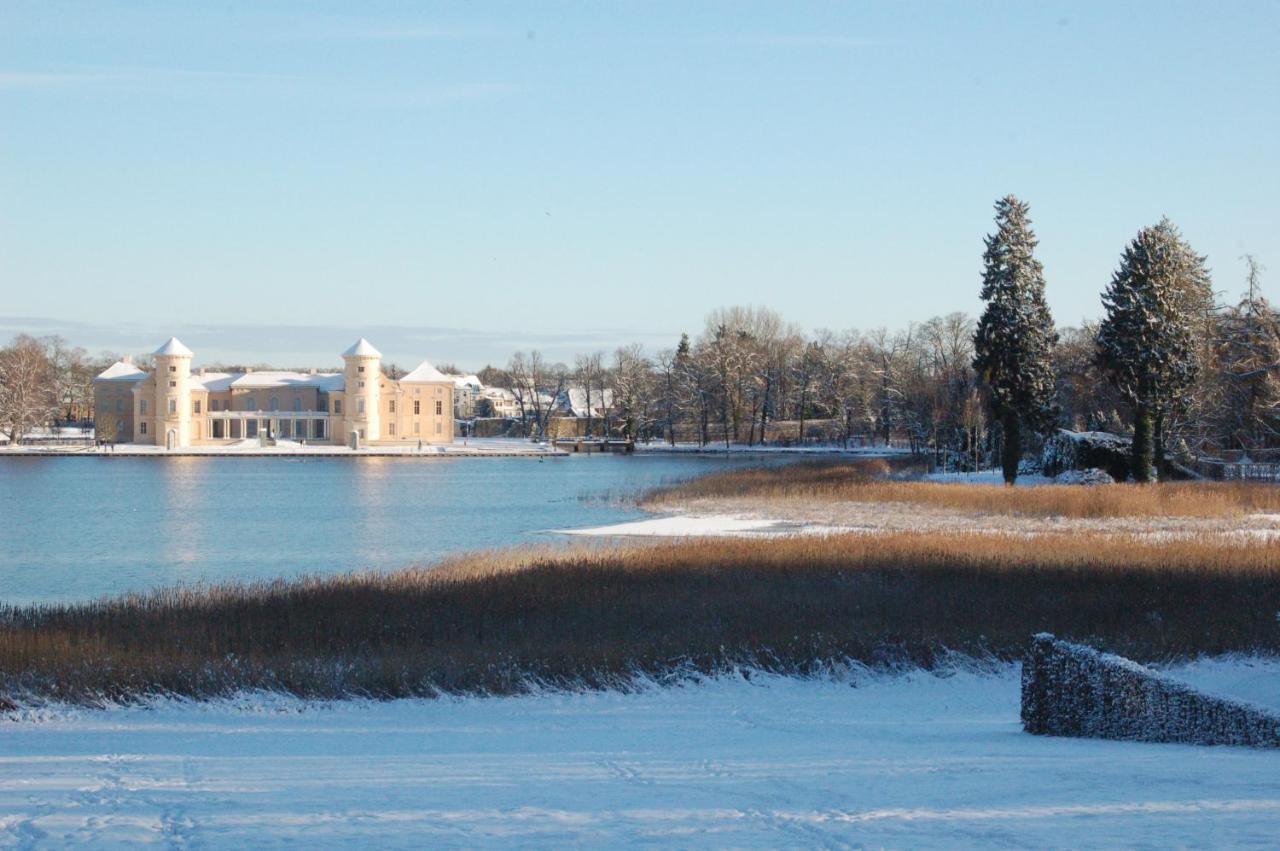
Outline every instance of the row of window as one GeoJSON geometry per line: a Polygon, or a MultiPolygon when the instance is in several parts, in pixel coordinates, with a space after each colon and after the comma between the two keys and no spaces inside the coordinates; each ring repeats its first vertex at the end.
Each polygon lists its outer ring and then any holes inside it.
{"type": "MultiPolygon", "coordinates": [[[[222,411],[222,399],[209,399],[209,411],[214,412],[222,411]]],[[[149,401],[145,398],[139,400],[139,415],[144,416],[148,415],[149,401]]],[[[251,397],[245,400],[245,411],[257,411],[257,401],[251,397]]],[[[342,414],[342,400],[336,398],[332,403],[332,413],[342,414]]],[[[125,409],[125,399],[115,399],[115,411],[122,414],[125,409]]],[[[177,399],[168,399],[168,414],[176,414],[177,399]]],[[[443,401],[435,400],[435,416],[443,416],[443,401]]],[[[270,401],[270,411],[279,411],[279,397],[272,397],[270,401]]],[[[413,400],[413,415],[421,415],[421,400],[413,400]]],[[[201,400],[193,400],[193,414],[202,414],[201,400]]],[[[110,401],[102,400],[99,406],[100,411],[106,414],[110,409],[110,401]]],[[[365,399],[357,399],[357,413],[365,414],[365,399]]],[[[303,411],[301,399],[293,399],[293,412],[303,411]]],[[[388,400],[388,413],[396,414],[396,400],[388,400]]],[[[232,411],[232,406],[228,400],[225,410],[232,411]]]]}
{"type": "MultiPolygon", "coordinates": [[[[394,437],[397,433],[395,422],[388,422],[388,436],[394,437]]],[[[421,423],[416,420],[413,423],[413,434],[417,435],[421,434],[421,423]]],[[[438,435],[442,434],[442,423],[438,421],[435,424],[435,433],[438,435]]]]}

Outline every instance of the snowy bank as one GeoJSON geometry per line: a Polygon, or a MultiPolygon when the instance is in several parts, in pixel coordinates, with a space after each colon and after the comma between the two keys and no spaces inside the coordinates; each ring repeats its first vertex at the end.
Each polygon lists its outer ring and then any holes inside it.
{"type": "Polygon", "coordinates": [[[593,527],[555,530],[558,534],[593,537],[648,537],[653,538],[718,537],[773,537],[800,534],[836,534],[855,530],[851,528],[717,514],[713,515],[674,515],[593,527]]]}
{"type": "MultiPolygon", "coordinates": [[[[991,675],[959,669],[946,676],[915,673],[894,677],[857,674],[814,681],[754,675],[630,693],[550,694],[516,698],[313,704],[256,695],[212,704],[157,703],[145,708],[100,711],[46,709],[37,721],[0,722],[0,845],[114,848],[142,844],[220,848],[302,846],[313,848],[530,846],[905,847],[1271,846],[1280,820],[1280,773],[1274,752],[1038,737],[1019,731],[1017,667],[1008,666],[991,675]]],[[[1255,699],[1280,703],[1280,662],[1254,659],[1247,663],[1255,699]]],[[[1191,672],[1203,681],[1232,677],[1241,662],[1191,672]]]]}
{"type": "Polygon", "coordinates": [[[672,453],[683,454],[722,454],[770,455],[775,454],[821,456],[838,456],[868,458],[906,456],[911,454],[909,447],[845,447],[839,444],[804,445],[796,446],[762,445],[710,443],[705,445],[694,443],[678,443],[674,444],[655,442],[635,444],[635,451],[656,454],[672,453]]]}

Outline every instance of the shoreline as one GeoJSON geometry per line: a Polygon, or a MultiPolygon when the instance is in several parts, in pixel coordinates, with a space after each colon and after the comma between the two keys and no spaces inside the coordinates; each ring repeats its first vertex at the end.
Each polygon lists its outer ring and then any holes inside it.
{"type": "MultiPolygon", "coordinates": [[[[471,438],[471,445],[439,444],[424,446],[422,451],[411,445],[376,446],[353,450],[344,445],[328,444],[301,445],[289,441],[288,445],[271,447],[223,445],[204,445],[171,450],[149,444],[115,444],[115,449],[107,450],[93,446],[0,446],[0,459],[10,457],[136,457],[159,458],[190,457],[318,457],[341,458],[384,457],[406,458],[489,457],[566,457],[574,453],[548,445],[532,444],[522,438],[471,438]]],[[[634,456],[765,457],[773,456],[870,459],[910,455],[909,450],[889,447],[870,447],[844,448],[836,446],[800,447],[734,445],[730,448],[687,444],[655,444],[635,445],[634,456]]]]}
{"type": "Polygon", "coordinates": [[[91,446],[62,447],[11,447],[0,449],[0,458],[44,457],[111,458],[260,458],[264,457],[287,458],[396,458],[441,459],[465,457],[567,457],[570,453],[555,448],[531,444],[522,445],[516,440],[492,445],[461,445],[457,444],[424,446],[420,451],[415,445],[375,446],[353,450],[346,446],[330,444],[308,445],[293,444],[275,447],[210,445],[168,450],[163,447],[141,444],[119,444],[109,450],[91,446]]]}

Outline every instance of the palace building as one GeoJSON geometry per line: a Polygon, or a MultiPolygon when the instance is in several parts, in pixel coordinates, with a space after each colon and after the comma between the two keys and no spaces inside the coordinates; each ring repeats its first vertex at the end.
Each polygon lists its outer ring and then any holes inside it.
{"type": "Polygon", "coordinates": [[[358,446],[414,442],[437,444],[453,442],[455,381],[425,362],[397,380],[382,374],[380,352],[363,337],[343,353],[343,372],[246,371],[230,373],[191,369],[194,353],[174,337],[152,353],[154,368],[149,372],[138,367],[127,356],[95,377],[95,420],[99,440],[160,445],[169,449],[247,440],[286,440],[358,446]]]}

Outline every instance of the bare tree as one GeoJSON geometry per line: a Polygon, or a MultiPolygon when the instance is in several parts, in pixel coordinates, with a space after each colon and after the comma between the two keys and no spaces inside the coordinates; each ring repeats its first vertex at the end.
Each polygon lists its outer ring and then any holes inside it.
{"type": "Polygon", "coordinates": [[[629,440],[635,440],[643,433],[650,421],[650,409],[653,386],[652,365],[644,355],[641,345],[634,344],[616,349],[612,373],[614,405],[622,422],[624,436],[629,440]]]}
{"type": "Polygon", "coordinates": [[[597,386],[602,386],[604,379],[603,352],[596,351],[588,354],[578,355],[575,360],[574,380],[584,389],[586,408],[586,422],[585,426],[586,436],[591,437],[593,433],[593,393],[597,386]]]}
{"type": "Polygon", "coordinates": [[[19,444],[33,428],[50,423],[57,415],[59,404],[56,379],[45,345],[30,336],[20,335],[0,351],[0,422],[6,427],[12,444],[19,444]]]}

